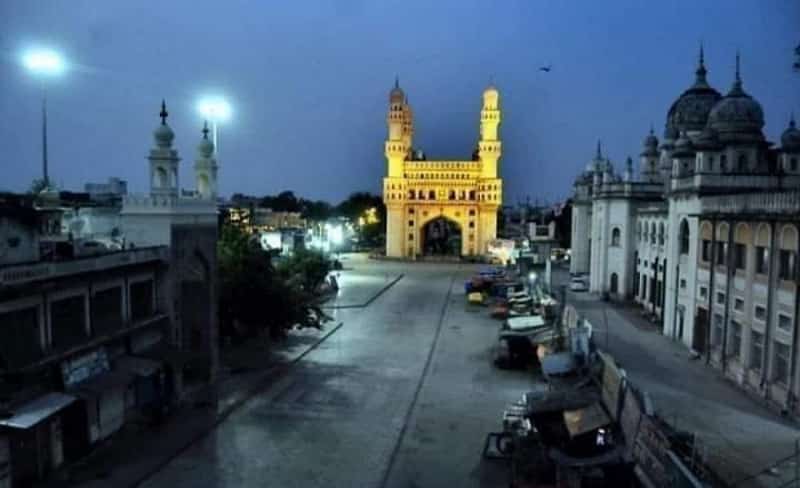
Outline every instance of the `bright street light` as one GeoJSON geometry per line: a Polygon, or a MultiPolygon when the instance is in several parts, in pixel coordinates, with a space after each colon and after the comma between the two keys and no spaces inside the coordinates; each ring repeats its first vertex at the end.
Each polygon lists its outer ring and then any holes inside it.
{"type": "Polygon", "coordinates": [[[220,97],[205,98],[200,100],[197,108],[201,115],[212,123],[212,135],[215,151],[217,154],[219,150],[217,122],[225,122],[230,120],[232,110],[230,105],[227,101],[220,97]]]}
{"type": "Polygon", "coordinates": [[[22,60],[23,64],[28,70],[37,75],[56,76],[62,74],[66,69],[66,63],[59,53],[48,49],[37,49],[26,51],[23,55],[22,60]]]}
{"type": "Polygon", "coordinates": [[[66,71],[66,63],[62,56],[55,51],[48,49],[32,49],[22,54],[22,63],[27,70],[42,80],[42,159],[43,181],[45,189],[49,189],[48,161],[47,132],[47,103],[46,88],[43,79],[58,76],[62,74],[66,71]]]}

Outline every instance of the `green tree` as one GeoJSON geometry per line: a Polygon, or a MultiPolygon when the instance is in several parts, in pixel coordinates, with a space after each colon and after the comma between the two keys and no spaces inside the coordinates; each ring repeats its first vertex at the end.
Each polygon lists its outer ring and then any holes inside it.
{"type": "Polygon", "coordinates": [[[385,236],[386,230],[386,208],[381,197],[365,192],[357,192],[352,194],[337,206],[335,211],[336,215],[348,218],[352,222],[357,223],[360,217],[364,216],[368,209],[375,208],[377,211],[378,222],[361,226],[359,230],[361,240],[374,245],[378,245],[385,236]]]}
{"type": "Polygon", "coordinates": [[[304,288],[305,275],[299,279],[289,280],[285,274],[275,269],[270,253],[263,251],[257,241],[242,230],[231,225],[224,225],[218,244],[218,258],[220,278],[220,324],[222,336],[244,337],[266,331],[273,337],[284,337],[292,327],[321,327],[329,318],[321,309],[313,293],[304,288]]]}
{"type": "Polygon", "coordinates": [[[317,291],[332,269],[332,263],[322,252],[314,250],[298,249],[289,257],[280,263],[279,270],[282,274],[284,279],[293,285],[298,286],[305,292],[313,294],[317,291]]]}

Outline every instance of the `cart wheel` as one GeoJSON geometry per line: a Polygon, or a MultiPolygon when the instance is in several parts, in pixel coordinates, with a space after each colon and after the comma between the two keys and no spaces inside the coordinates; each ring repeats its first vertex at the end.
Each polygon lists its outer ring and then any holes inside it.
{"type": "Polygon", "coordinates": [[[511,433],[503,433],[495,437],[495,446],[497,451],[504,455],[510,455],[513,450],[513,441],[511,433]]]}

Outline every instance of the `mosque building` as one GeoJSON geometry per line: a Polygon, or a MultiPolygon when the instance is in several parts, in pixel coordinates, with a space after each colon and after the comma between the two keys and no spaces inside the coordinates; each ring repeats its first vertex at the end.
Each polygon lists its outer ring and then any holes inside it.
{"type": "Polygon", "coordinates": [[[498,172],[498,164],[501,154],[501,144],[498,134],[501,117],[498,89],[490,85],[483,93],[483,101],[480,119],[480,138],[471,160],[428,160],[422,151],[413,148],[414,123],[412,109],[405,94],[397,81],[389,94],[388,137],[385,143],[385,154],[387,161],[387,174],[383,182],[383,196],[387,211],[386,256],[398,258],[415,258],[426,255],[478,256],[485,253],[489,242],[496,238],[498,210],[502,202],[502,181],[498,172]]]}
{"type": "Polygon", "coordinates": [[[800,307],[798,288],[798,230],[800,223],[800,136],[793,115],[782,135],[779,148],[764,137],[764,112],[759,102],[744,90],[738,53],[732,86],[724,96],[709,84],[701,47],[694,83],[678,97],[668,110],[663,138],[660,142],[652,130],[645,138],[639,160],[639,176],[635,179],[632,159],[628,158],[623,174],[618,175],[598,144],[596,156],[576,179],[572,220],[573,243],[571,273],[588,273],[590,291],[606,294],[613,300],[633,300],[662,327],[662,333],[682,342],[738,384],[786,410],[798,412],[797,397],[800,392],[798,314],[800,307]]]}

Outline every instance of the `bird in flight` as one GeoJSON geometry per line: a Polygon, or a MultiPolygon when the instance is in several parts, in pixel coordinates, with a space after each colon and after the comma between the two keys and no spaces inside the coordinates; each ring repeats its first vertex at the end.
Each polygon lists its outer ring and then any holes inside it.
{"type": "Polygon", "coordinates": [[[552,64],[548,64],[547,66],[543,66],[539,68],[540,70],[541,71],[546,72],[550,72],[552,68],[552,64]]]}

